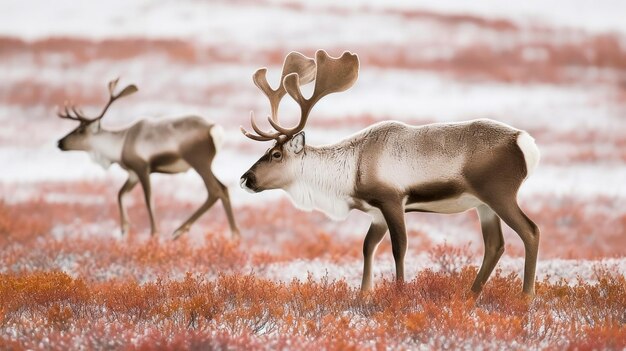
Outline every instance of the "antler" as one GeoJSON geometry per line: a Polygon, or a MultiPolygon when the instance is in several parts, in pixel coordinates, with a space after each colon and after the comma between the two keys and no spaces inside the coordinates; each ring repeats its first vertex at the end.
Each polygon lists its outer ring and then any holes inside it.
{"type": "Polygon", "coordinates": [[[278,88],[274,90],[269,85],[266,78],[267,68],[258,69],[253,76],[253,81],[258,88],[263,91],[270,101],[271,109],[271,115],[273,120],[278,121],[277,110],[282,97],[287,93],[282,83],[285,77],[290,74],[297,73],[301,78],[301,84],[307,84],[315,79],[316,69],[316,64],[314,60],[303,55],[297,52],[291,52],[286,57],[283,66],[281,77],[278,88]]]}
{"type": "Polygon", "coordinates": [[[103,117],[110,106],[114,101],[122,97],[129,95],[138,91],[138,88],[133,84],[126,86],[120,93],[116,94],[114,92],[120,78],[116,78],[108,83],[109,99],[105,106],[101,112],[98,116],[94,118],[90,118],[86,117],[82,111],[74,105],[72,104],[70,108],[74,115],[71,114],[68,108],[68,102],[65,102],[63,112],[58,112],[57,115],[61,118],[75,120],[81,122],[92,122],[101,119],[103,117]]]}
{"type": "MultiPolygon", "coordinates": [[[[258,69],[253,76],[253,82],[268,98],[270,102],[271,112],[271,119],[278,124],[278,114],[277,116],[278,107],[283,96],[287,93],[282,83],[285,77],[290,74],[298,74],[301,78],[300,83],[307,84],[315,79],[316,66],[314,60],[303,55],[297,52],[292,52],[287,55],[283,64],[281,79],[278,88],[272,89],[267,81],[266,74],[268,69],[264,68],[258,69]]],[[[251,139],[259,141],[266,141],[280,138],[281,134],[276,132],[263,132],[257,125],[254,118],[254,114],[251,110],[250,116],[252,129],[257,133],[257,136],[247,131],[242,127],[240,127],[243,134],[251,139]]]]}
{"type": "Polygon", "coordinates": [[[300,105],[301,111],[301,117],[297,126],[293,128],[286,128],[280,125],[277,121],[268,118],[270,124],[281,134],[290,137],[301,131],[306,124],[310,112],[313,106],[323,97],[329,94],[344,91],[352,87],[358,77],[359,62],[357,55],[345,51],[342,56],[338,58],[331,57],[323,50],[316,51],[316,61],[317,67],[315,88],[312,96],[308,99],[303,97],[299,86],[300,82],[300,76],[296,73],[292,73],[286,76],[283,81],[283,86],[292,98],[300,105]]]}
{"type": "Polygon", "coordinates": [[[96,117],[92,120],[97,120],[102,118],[105,114],[108,109],[113,102],[120,98],[134,93],[138,91],[138,88],[133,84],[126,86],[121,92],[116,95],[114,92],[120,78],[116,78],[108,83],[109,96],[109,100],[103,109],[99,116],[96,117]]]}
{"type": "Polygon", "coordinates": [[[65,101],[64,104],[64,111],[59,111],[57,112],[57,116],[64,119],[68,119],[78,121],[82,123],[83,122],[89,122],[90,120],[89,118],[85,117],[83,112],[78,108],[74,105],[67,102],[69,101],[65,101]],[[72,106],[68,108],[68,105],[72,106]],[[71,115],[73,111],[74,115],[71,115]],[[71,108],[71,113],[70,111],[71,108]]]}

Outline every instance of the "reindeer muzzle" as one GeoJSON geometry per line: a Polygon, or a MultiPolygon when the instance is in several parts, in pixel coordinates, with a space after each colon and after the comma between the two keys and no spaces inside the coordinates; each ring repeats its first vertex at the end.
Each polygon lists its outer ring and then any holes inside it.
{"type": "Polygon", "coordinates": [[[245,190],[251,193],[253,193],[257,192],[256,187],[256,178],[254,174],[250,171],[247,171],[240,179],[240,187],[245,190]]]}

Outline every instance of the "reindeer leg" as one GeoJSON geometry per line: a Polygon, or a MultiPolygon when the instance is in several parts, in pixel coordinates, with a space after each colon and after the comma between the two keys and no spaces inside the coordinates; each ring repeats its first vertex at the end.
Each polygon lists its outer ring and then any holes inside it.
{"type": "Polygon", "coordinates": [[[227,187],[222,184],[216,177],[213,177],[214,180],[205,181],[209,194],[205,203],[173,233],[173,239],[177,239],[181,235],[186,233],[194,222],[214,205],[218,199],[222,200],[223,205],[228,219],[231,232],[231,237],[234,239],[239,239],[240,234],[235,222],[231,206],[227,187]],[[214,188],[216,185],[220,187],[220,190],[211,190],[208,188],[214,188]]]}
{"type": "Polygon", "coordinates": [[[211,150],[208,148],[200,147],[194,152],[193,150],[183,155],[183,157],[198,173],[202,178],[205,184],[208,193],[206,201],[172,234],[174,239],[187,232],[196,220],[213,206],[218,199],[221,199],[227,214],[231,230],[232,237],[239,237],[239,232],[235,223],[231,207],[227,188],[216,178],[211,169],[211,164],[214,156],[211,152],[201,151],[199,150],[211,150]]]}
{"type": "Polygon", "coordinates": [[[515,197],[506,200],[502,199],[499,201],[491,201],[489,205],[503,221],[513,229],[521,238],[524,244],[525,250],[525,261],[523,291],[525,294],[532,297],[534,293],[535,276],[540,234],[538,227],[529,219],[519,207],[515,197]]]}
{"type": "Polygon", "coordinates": [[[493,210],[486,205],[482,205],[477,208],[479,216],[484,243],[485,248],[483,262],[472,286],[471,290],[476,294],[480,293],[481,290],[491,274],[495,266],[504,252],[504,241],[500,223],[500,219],[493,210]]]}
{"type": "Polygon", "coordinates": [[[223,190],[221,200],[228,219],[231,233],[231,238],[236,239],[240,239],[240,233],[235,221],[233,212],[227,187],[220,182],[220,186],[221,186],[223,190]]]}
{"type": "Polygon", "coordinates": [[[392,247],[396,270],[396,281],[400,283],[404,282],[404,260],[407,248],[407,236],[404,217],[404,208],[400,202],[382,205],[381,210],[390,232],[392,247]]]}
{"type": "Polygon", "coordinates": [[[374,220],[371,224],[364,241],[363,247],[364,263],[361,291],[367,291],[372,289],[372,270],[373,256],[379,243],[380,243],[388,229],[383,218],[379,221],[374,220]]]}
{"type": "Polygon", "coordinates": [[[153,213],[153,207],[154,207],[151,195],[151,191],[150,174],[149,170],[147,167],[140,172],[137,172],[138,177],[143,189],[144,193],[145,200],[149,216],[151,228],[151,236],[157,236],[159,231],[155,221],[155,217],[153,213]]]}
{"type": "Polygon", "coordinates": [[[118,203],[120,215],[121,227],[121,234],[124,235],[128,234],[129,228],[129,224],[127,212],[125,207],[123,203],[123,198],[126,193],[131,191],[136,185],[139,179],[135,173],[129,170],[128,178],[118,193],[118,203]]]}
{"type": "Polygon", "coordinates": [[[207,198],[203,204],[181,225],[173,232],[172,237],[174,240],[179,238],[182,235],[188,232],[192,224],[203,214],[209,209],[213,206],[218,199],[218,197],[212,194],[208,194],[207,198]]]}

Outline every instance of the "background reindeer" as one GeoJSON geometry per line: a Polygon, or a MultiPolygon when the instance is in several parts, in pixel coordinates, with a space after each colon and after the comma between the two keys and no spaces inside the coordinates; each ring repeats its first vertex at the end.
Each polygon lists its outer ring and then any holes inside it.
{"type": "Polygon", "coordinates": [[[525,247],[524,294],[533,295],[539,236],[539,229],[520,209],[517,202],[517,191],[539,162],[539,151],[529,134],[492,120],[483,119],[459,123],[433,124],[416,127],[393,121],[377,123],[335,144],[317,147],[306,145],[303,131],[312,108],[324,95],[347,90],[357,80],[359,64],[357,56],[346,52],[339,58],[331,58],[321,49],[316,54],[315,62],[297,53],[291,53],[286,57],[280,84],[276,90],[270,88],[265,76],[265,69],[258,70],[253,77],[254,83],[269,97],[272,115],[267,119],[275,131],[265,132],[258,127],[251,112],[251,124],[256,135],[241,128],[245,136],[258,141],[275,141],[274,145],[240,178],[241,187],[253,192],[280,188],[288,192],[297,206],[306,210],[319,209],[334,218],[345,218],[352,208],[371,214],[372,222],[363,244],[364,262],[362,289],[367,291],[372,285],[372,257],[385,232],[390,231],[397,281],[404,280],[404,258],[407,247],[404,213],[414,211],[444,213],[456,213],[476,208],[479,214],[485,247],[483,262],[472,287],[472,292],[479,293],[505,249],[500,223],[501,218],[522,238],[525,247]],[[300,121],[295,128],[281,126],[277,114],[278,104],[286,91],[301,107],[300,121]],[[300,85],[315,80],[314,92],[308,100],[302,96],[300,85]]]}
{"type": "Polygon", "coordinates": [[[117,130],[108,130],[101,127],[101,120],[112,103],[120,98],[136,92],[138,88],[134,85],[127,86],[118,94],[114,94],[118,81],[118,78],[108,83],[109,99],[101,113],[96,118],[89,118],[81,111],[74,106],[68,107],[67,102],[63,112],[58,113],[59,117],[80,122],[79,126],[59,141],[57,146],[62,150],[79,150],[88,152],[94,161],[106,168],[113,163],[117,163],[128,172],[128,178],[118,193],[118,200],[122,234],[128,233],[129,223],[123,201],[124,195],[133,189],[138,182],[142,184],[151,225],[151,232],[153,236],[159,232],[155,221],[151,196],[150,173],[166,173],[171,174],[184,172],[192,168],[201,176],[208,192],[206,201],[172,234],[175,239],[188,231],[191,225],[219,199],[222,203],[226,212],[233,237],[239,237],[239,232],[232,212],[228,190],[213,174],[211,165],[221,143],[223,134],[222,128],[197,116],[190,116],[173,119],[157,120],[143,119],[126,128],[117,130]]]}

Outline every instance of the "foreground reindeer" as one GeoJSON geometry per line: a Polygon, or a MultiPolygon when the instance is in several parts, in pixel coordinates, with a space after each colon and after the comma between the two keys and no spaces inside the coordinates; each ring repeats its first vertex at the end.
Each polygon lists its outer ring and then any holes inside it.
{"type": "Polygon", "coordinates": [[[472,287],[472,292],[479,293],[505,249],[500,223],[501,218],[522,238],[525,247],[524,294],[533,295],[539,236],[539,229],[519,208],[516,198],[519,187],[535,168],[539,159],[539,151],[529,134],[495,121],[483,119],[466,122],[412,126],[392,121],[377,123],[336,144],[314,147],[305,144],[304,128],[312,107],[327,94],[344,91],[351,87],[358,77],[358,56],[346,52],[339,58],[332,58],[320,49],[314,61],[296,53],[289,54],[285,61],[281,83],[276,90],[270,88],[265,77],[266,69],[259,69],[254,76],[254,83],[269,97],[272,113],[269,122],[276,131],[264,132],[257,126],[251,113],[251,125],[257,135],[242,129],[243,134],[256,141],[276,141],[273,146],[241,177],[241,187],[254,192],[280,188],[288,192],[297,206],[309,210],[315,208],[334,218],[345,218],[352,208],[371,214],[373,221],[363,243],[364,265],[362,289],[369,290],[372,285],[372,255],[387,230],[390,231],[397,281],[404,280],[404,258],[407,246],[404,212],[458,213],[475,207],[479,214],[485,247],[484,260],[472,287]],[[292,129],[280,124],[276,113],[281,98],[287,92],[301,107],[300,123],[292,129]],[[316,80],[314,92],[308,100],[301,95],[300,85],[316,80]]]}
{"type": "Polygon", "coordinates": [[[59,141],[58,145],[61,150],[78,150],[87,151],[94,161],[106,168],[113,163],[117,163],[128,172],[128,179],[119,191],[118,200],[121,222],[122,234],[128,233],[129,227],[126,210],[123,203],[123,195],[131,191],[139,181],[143,188],[151,226],[151,234],[155,235],[158,231],[154,217],[151,196],[150,173],[182,173],[193,167],[204,181],[209,196],[201,207],[186,220],[173,234],[174,239],[187,232],[192,224],[218,200],[221,200],[228,218],[232,236],[237,237],[239,233],[234,220],[227,188],[216,178],[211,169],[211,165],[222,139],[223,130],[219,126],[194,116],[163,120],[140,120],[127,128],[118,130],[107,130],[101,127],[100,122],[113,101],[138,91],[135,85],[128,85],[119,94],[114,94],[118,79],[109,82],[109,100],[100,114],[94,118],[88,118],[73,105],[70,112],[66,104],[63,112],[58,113],[59,117],[80,122],[79,126],[59,141]]]}

